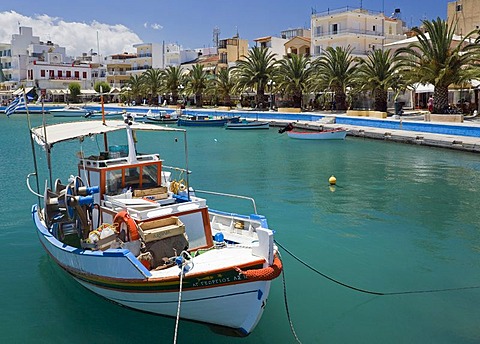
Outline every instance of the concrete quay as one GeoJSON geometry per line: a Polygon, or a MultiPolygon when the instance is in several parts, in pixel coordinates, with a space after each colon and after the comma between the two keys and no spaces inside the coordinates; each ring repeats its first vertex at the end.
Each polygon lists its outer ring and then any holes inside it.
{"type": "MultiPolygon", "coordinates": [[[[293,123],[295,128],[310,130],[317,130],[339,128],[344,128],[348,130],[347,135],[364,138],[412,144],[444,148],[479,153],[480,151],[480,137],[465,136],[455,135],[437,134],[426,132],[422,132],[394,129],[349,125],[344,124],[324,123],[320,121],[298,121],[293,123]]],[[[283,121],[271,123],[272,126],[284,127],[287,123],[283,121]]]]}

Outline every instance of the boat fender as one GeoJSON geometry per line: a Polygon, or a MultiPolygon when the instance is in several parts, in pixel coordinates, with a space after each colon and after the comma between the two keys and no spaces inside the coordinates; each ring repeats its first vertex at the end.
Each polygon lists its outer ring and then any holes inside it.
{"type": "Polygon", "coordinates": [[[137,226],[135,220],[129,215],[127,211],[120,211],[115,215],[114,220],[114,225],[119,234],[120,233],[121,233],[123,225],[125,225],[127,230],[126,231],[128,235],[128,240],[130,241],[134,241],[139,239],[139,235],[137,226]]]}
{"type": "Polygon", "coordinates": [[[261,280],[263,281],[272,280],[279,276],[282,270],[282,263],[278,255],[276,255],[272,265],[265,268],[248,270],[244,271],[237,267],[234,269],[238,272],[243,275],[250,280],[261,280]]]}

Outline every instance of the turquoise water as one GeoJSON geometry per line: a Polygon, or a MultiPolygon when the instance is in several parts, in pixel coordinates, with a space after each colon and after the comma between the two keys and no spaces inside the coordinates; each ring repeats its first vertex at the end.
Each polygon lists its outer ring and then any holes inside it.
{"type": "MultiPolygon", "coordinates": [[[[270,226],[276,230],[276,240],[314,268],[336,279],[359,288],[382,292],[424,290],[480,286],[480,196],[480,158],[475,154],[347,137],[346,141],[316,142],[299,141],[277,134],[277,130],[240,132],[214,128],[188,128],[191,184],[199,189],[239,194],[255,197],[259,213],[267,216],[270,226]],[[337,177],[337,186],[331,190],[327,181],[332,174],[337,177]]],[[[25,187],[26,174],[33,171],[25,114],[0,119],[1,162],[0,167],[0,216],[2,309],[0,313],[0,339],[5,343],[121,343],[173,343],[175,320],[128,310],[105,300],[84,289],[53,263],[38,242],[30,215],[31,204],[37,200],[25,187]]],[[[435,293],[377,296],[358,292],[328,281],[282,251],[290,316],[299,339],[304,343],[479,343],[480,289],[466,289],[435,293]]],[[[178,343],[294,343],[284,305],[284,286],[280,277],[273,282],[266,310],[256,330],[248,338],[231,338],[214,332],[205,325],[181,321],[179,325],[178,343]]],[[[174,134],[157,143],[169,165],[180,163],[183,159],[167,150],[168,145],[180,144],[174,134]]],[[[236,204],[213,198],[210,206],[235,211],[236,204]]],[[[56,161],[75,162],[75,145],[68,154],[55,154],[56,161]]],[[[65,180],[75,169],[66,169],[61,175],[65,180]]],[[[85,141],[85,147],[95,146],[97,142],[85,141]]]]}

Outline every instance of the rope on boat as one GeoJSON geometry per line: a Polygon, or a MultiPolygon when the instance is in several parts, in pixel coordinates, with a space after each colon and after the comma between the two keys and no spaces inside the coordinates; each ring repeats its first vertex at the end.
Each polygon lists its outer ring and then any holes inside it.
{"type": "Polygon", "coordinates": [[[474,286],[461,287],[451,288],[435,289],[421,290],[405,291],[393,292],[382,292],[372,291],[355,287],[342,282],[331,277],[321,272],[295,255],[284,246],[279,243],[278,241],[274,240],[275,243],[292,257],[302,264],[306,267],[323,277],[335,283],[343,286],[350,289],[358,291],[363,293],[382,296],[400,295],[409,294],[432,293],[452,291],[466,290],[471,289],[480,289],[480,285],[474,286]]]}
{"type": "Polygon", "coordinates": [[[180,316],[181,302],[182,296],[183,278],[186,272],[190,271],[194,266],[191,255],[186,251],[182,251],[179,256],[175,258],[175,262],[180,269],[179,292],[177,311],[173,343],[176,344],[177,342],[178,328],[180,316]]]}
{"type": "Polygon", "coordinates": [[[180,315],[181,301],[182,291],[183,277],[184,275],[183,266],[180,273],[180,280],[179,293],[178,302],[176,319],[174,335],[174,339],[173,343],[176,344],[177,342],[178,328],[180,315]]]}

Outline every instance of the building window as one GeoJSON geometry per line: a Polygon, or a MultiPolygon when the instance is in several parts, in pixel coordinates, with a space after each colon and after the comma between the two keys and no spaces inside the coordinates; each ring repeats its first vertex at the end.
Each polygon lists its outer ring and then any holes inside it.
{"type": "Polygon", "coordinates": [[[75,78],[77,78],[78,80],[79,76],[79,71],[75,71],[75,78]]]}
{"type": "Polygon", "coordinates": [[[46,73],[45,70],[41,70],[40,73],[41,77],[45,77],[46,73]]]}
{"type": "Polygon", "coordinates": [[[71,71],[66,71],[66,77],[69,78],[71,77],[71,71]]]}
{"type": "Polygon", "coordinates": [[[49,73],[49,77],[50,79],[54,79],[55,75],[54,77],[54,70],[50,70],[49,73]]]}
{"type": "Polygon", "coordinates": [[[338,34],[338,24],[332,24],[332,34],[338,34]]]}
{"type": "Polygon", "coordinates": [[[316,56],[321,54],[322,48],[321,46],[316,46],[315,45],[314,50],[316,56]]]}
{"type": "Polygon", "coordinates": [[[323,34],[323,27],[321,26],[317,26],[315,29],[315,35],[318,36],[322,36],[323,34]]]}
{"type": "Polygon", "coordinates": [[[374,24],[372,29],[374,33],[376,30],[376,25],[375,26],[374,24]]]}
{"type": "Polygon", "coordinates": [[[456,11],[459,12],[463,10],[463,6],[461,4],[457,4],[456,7],[456,11]]]}
{"type": "Polygon", "coordinates": [[[87,79],[87,72],[83,72],[83,79],[87,79]]]}

